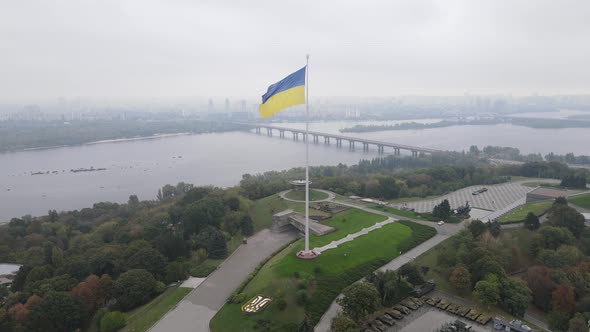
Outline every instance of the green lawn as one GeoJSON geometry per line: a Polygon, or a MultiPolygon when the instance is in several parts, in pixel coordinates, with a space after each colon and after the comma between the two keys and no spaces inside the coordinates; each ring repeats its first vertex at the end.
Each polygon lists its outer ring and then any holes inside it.
{"type": "Polygon", "coordinates": [[[575,205],[585,208],[590,209],[590,194],[585,194],[583,195],[579,195],[568,198],[568,201],[575,205]]]}
{"type": "MultiPolygon", "coordinates": [[[[255,201],[251,209],[251,214],[254,224],[255,233],[265,228],[270,228],[272,221],[272,215],[287,209],[291,209],[299,213],[303,214],[305,205],[304,203],[285,201],[276,194],[255,201]]],[[[313,209],[316,205],[322,203],[310,203],[310,216],[329,216],[327,213],[313,209]]]]}
{"type": "Polygon", "coordinates": [[[283,296],[287,304],[286,310],[280,311],[273,301],[263,312],[253,315],[245,315],[240,311],[241,304],[226,304],[211,321],[211,330],[215,332],[224,331],[255,331],[256,321],[267,321],[271,331],[296,331],[297,326],[307,312],[314,322],[318,321],[334,299],[344,288],[397,256],[400,251],[405,251],[437,233],[433,228],[408,222],[396,222],[346,243],[334,249],[326,251],[319,257],[310,261],[301,260],[295,257],[295,253],[303,248],[302,240],[296,242],[279,253],[266,264],[244,290],[247,300],[258,294],[269,296],[274,299],[283,296]],[[293,277],[296,271],[300,274],[301,278],[314,277],[316,282],[306,288],[311,298],[304,307],[296,304],[295,297],[299,281],[293,277]],[[321,271],[317,274],[313,273],[316,267],[321,271]]]}
{"type": "MultiPolygon", "coordinates": [[[[310,201],[314,201],[323,200],[328,198],[328,194],[318,191],[311,189],[310,188],[309,197],[310,201]]],[[[293,190],[286,194],[286,197],[290,199],[298,200],[303,201],[305,200],[305,191],[297,190],[293,190]]]]}
{"type": "Polygon", "coordinates": [[[525,204],[515,209],[509,213],[501,217],[498,221],[501,223],[515,221],[520,221],[524,220],[526,216],[529,212],[533,212],[534,214],[538,216],[544,213],[548,209],[550,208],[553,202],[551,201],[542,201],[540,202],[534,202],[525,204]]]}
{"type": "Polygon", "coordinates": [[[323,236],[310,236],[310,247],[312,248],[322,246],[331,242],[342,238],[349,234],[357,232],[364,228],[374,225],[376,223],[388,219],[384,216],[370,213],[356,209],[350,209],[345,211],[338,213],[331,218],[321,223],[335,228],[338,230],[323,236]]]}
{"type": "Polygon", "coordinates": [[[174,287],[176,288],[169,288],[163,293],[153,300],[148,303],[125,314],[127,325],[120,331],[125,332],[142,332],[147,330],[187,295],[192,289],[190,288],[174,287]]]}

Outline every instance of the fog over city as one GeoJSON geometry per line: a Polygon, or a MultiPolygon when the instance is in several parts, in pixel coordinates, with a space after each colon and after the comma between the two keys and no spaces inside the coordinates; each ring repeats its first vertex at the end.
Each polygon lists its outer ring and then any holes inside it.
{"type": "Polygon", "coordinates": [[[41,0],[0,0],[0,332],[425,332],[587,332],[590,325],[590,0],[41,0]]]}
{"type": "Polygon", "coordinates": [[[333,1],[116,1],[48,1],[38,0],[14,1],[2,0],[0,14],[0,102],[27,102],[31,100],[79,97],[98,98],[148,98],[190,96],[229,96],[256,98],[263,93],[263,87],[305,64],[305,53],[311,53],[310,88],[313,96],[367,96],[497,94],[588,94],[590,47],[590,2],[586,1],[333,1]]]}

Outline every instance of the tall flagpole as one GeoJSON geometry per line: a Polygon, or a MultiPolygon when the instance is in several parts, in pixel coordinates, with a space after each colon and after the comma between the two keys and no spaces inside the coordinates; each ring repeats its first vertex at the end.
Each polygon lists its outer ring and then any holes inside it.
{"type": "Polygon", "coordinates": [[[309,253],[309,139],[308,135],[309,123],[309,62],[309,53],[306,56],[306,78],[305,82],[306,92],[306,129],[305,133],[306,149],[306,156],[305,179],[306,183],[305,184],[305,248],[304,253],[307,254],[309,253]]]}

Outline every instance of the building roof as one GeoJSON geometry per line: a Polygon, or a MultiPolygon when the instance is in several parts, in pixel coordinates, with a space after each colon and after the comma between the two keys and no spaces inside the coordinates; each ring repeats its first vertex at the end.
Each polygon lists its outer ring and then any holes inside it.
{"type": "Polygon", "coordinates": [[[540,187],[541,188],[537,188],[527,194],[532,194],[536,195],[543,196],[550,198],[566,197],[567,195],[567,191],[555,189],[548,188],[544,188],[540,187]]]}
{"type": "Polygon", "coordinates": [[[275,214],[272,216],[280,217],[288,215],[294,212],[292,211],[294,210],[288,209],[283,211],[282,211],[275,214]]]}

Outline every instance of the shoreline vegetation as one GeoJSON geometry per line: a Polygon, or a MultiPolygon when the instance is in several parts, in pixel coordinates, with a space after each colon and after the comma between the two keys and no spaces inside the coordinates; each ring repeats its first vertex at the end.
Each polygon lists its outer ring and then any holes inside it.
{"type": "Polygon", "coordinates": [[[511,118],[505,117],[500,118],[467,120],[451,121],[453,120],[444,120],[433,123],[419,123],[415,122],[403,123],[392,125],[357,125],[342,129],[339,132],[346,133],[358,132],[356,133],[369,132],[403,130],[430,129],[455,126],[474,125],[486,125],[509,124],[539,129],[551,129],[574,128],[586,128],[590,127],[590,121],[585,120],[555,119],[543,119],[523,118],[513,117],[511,118]]]}
{"type": "Polygon", "coordinates": [[[64,122],[60,121],[47,122],[25,121],[11,121],[0,123],[0,153],[31,151],[77,146],[154,139],[186,135],[233,131],[243,129],[243,126],[236,124],[202,120],[162,121],[134,121],[128,120],[116,121],[94,120],[90,121],[64,122]]]}

